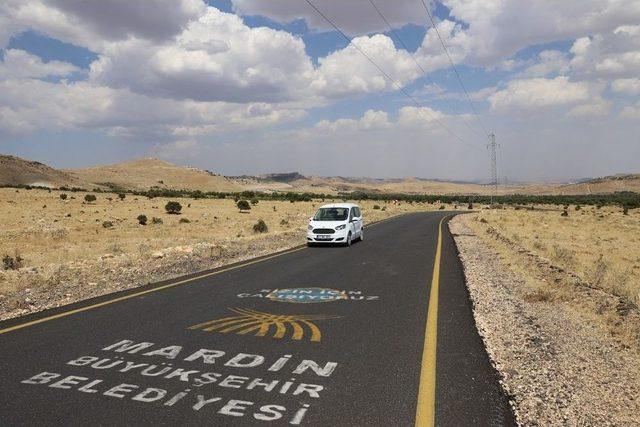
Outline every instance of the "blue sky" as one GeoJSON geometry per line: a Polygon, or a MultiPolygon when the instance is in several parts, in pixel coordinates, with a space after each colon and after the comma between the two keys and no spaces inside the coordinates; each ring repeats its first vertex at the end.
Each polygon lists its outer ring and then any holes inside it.
{"type": "Polygon", "coordinates": [[[553,180],[638,171],[640,106],[640,25],[640,10],[618,11],[616,2],[605,0],[545,2],[526,6],[514,0],[489,9],[487,2],[447,0],[428,3],[479,117],[473,117],[472,110],[419,1],[376,2],[408,49],[408,53],[366,1],[315,0],[315,4],[354,40],[350,44],[302,1],[282,0],[267,3],[254,0],[199,1],[103,2],[97,6],[74,7],[51,0],[43,2],[50,14],[31,15],[31,2],[10,0],[0,7],[0,121],[0,151],[46,162],[56,167],[79,167],[151,156],[233,175],[297,170],[306,174],[393,177],[413,176],[450,179],[484,180],[487,176],[486,130],[495,132],[501,145],[501,177],[513,180],[553,180]],[[366,52],[394,81],[385,79],[354,46],[366,52]],[[324,162],[312,160],[321,152],[324,162]]]}

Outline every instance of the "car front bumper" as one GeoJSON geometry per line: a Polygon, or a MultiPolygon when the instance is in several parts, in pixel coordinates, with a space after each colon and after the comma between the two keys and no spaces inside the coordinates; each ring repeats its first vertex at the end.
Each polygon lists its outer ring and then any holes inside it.
{"type": "Polygon", "coordinates": [[[307,231],[307,243],[341,243],[345,242],[348,234],[348,230],[338,230],[331,234],[316,234],[311,231],[307,231]]]}

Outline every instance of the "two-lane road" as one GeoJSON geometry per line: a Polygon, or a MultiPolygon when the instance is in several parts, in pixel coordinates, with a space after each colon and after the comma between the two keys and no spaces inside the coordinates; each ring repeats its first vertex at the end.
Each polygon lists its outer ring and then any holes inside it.
{"type": "Polygon", "coordinates": [[[402,216],[369,227],[365,240],[347,248],[305,248],[237,266],[103,298],[17,320],[0,323],[0,425],[242,425],[397,426],[436,425],[512,425],[514,419],[475,327],[461,267],[452,239],[441,223],[446,213],[421,213],[402,216]]]}

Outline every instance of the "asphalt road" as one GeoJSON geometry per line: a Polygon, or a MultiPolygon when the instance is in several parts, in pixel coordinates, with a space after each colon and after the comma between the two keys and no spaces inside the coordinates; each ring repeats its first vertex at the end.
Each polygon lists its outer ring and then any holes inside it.
{"type": "Polygon", "coordinates": [[[367,228],[365,239],[349,248],[305,248],[250,263],[147,287],[0,323],[0,425],[245,425],[390,426],[433,425],[513,425],[513,417],[474,324],[462,269],[446,226],[442,227],[440,251],[438,247],[439,225],[446,213],[408,214],[367,228]]]}

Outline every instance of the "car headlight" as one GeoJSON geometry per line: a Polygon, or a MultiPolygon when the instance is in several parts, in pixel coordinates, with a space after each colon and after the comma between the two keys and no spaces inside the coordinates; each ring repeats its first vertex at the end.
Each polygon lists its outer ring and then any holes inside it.
{"type": "Polygon", "coordinates": [[[335,228],[337,230],[342,230],[346,228],[346,224],[342,224],[344,225],[340,225],[335,228]]]}
{"type": "Polygon", "coordinates": [[[312,225],[308,225],[308,230],[313,230],[313,226],[312,225]]]}

